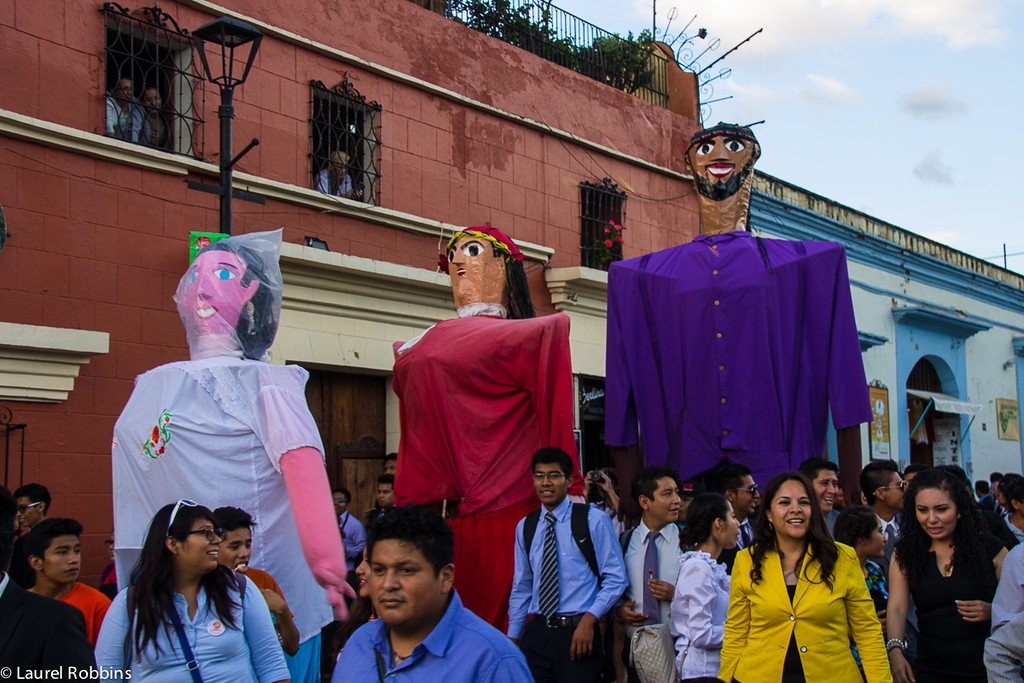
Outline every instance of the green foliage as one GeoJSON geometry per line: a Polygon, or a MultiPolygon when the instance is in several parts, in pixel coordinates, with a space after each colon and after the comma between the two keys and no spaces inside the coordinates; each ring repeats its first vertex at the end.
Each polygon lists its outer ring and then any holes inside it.
{"type": "MultiPolygon", "coordinates": [[[[559,37],[555,24],[564,25],[565,21],[555,21],[555,13],[567,14],[547,1],[529,2],[515,5],[513,0],[452,0],[448,5],[448,16],[476,30],[528,51],[565,67],[629,93],[651,85],[654,72],[652,64],[653,40],[650,31],[644,30],[636,39],[630,31],[625,39],[618,34],[611,34],[593,39],[589,45],[578,44],[570,37],[559,37]]],[[[572,20],[581,21],[570,15],[566,15],[572,20]]]]}
{"type": "Polygon", "coordinates": [[[599,263],[599,267],[603,270],[608,270],[609,265],[615,261],[622,260],[622,248],[624,240],[623,235],[624,226],[617,224],[612,220],[603,229],[603,233],[599,234],[597,238],[597,255],[599,263]]]}

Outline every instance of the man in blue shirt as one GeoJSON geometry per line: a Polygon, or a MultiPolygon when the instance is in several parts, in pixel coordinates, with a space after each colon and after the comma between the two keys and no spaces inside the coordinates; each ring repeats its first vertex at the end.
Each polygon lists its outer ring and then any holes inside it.
{"type": "Polygon", "coordinates": [[[338,517],[339,527],[344,542],[349,584],[358,591],[358,579],[355,574],[354,570],[362,561],[363,551],[366,545],[366,532],[361,522],[350,514],[347,508],[351,500],[351,494],[345,487],[339,487],[332,490],[332,497],[335,510],[338,517]]]}
{"type": "Polygon", "coordinates": [[[367,557],[371,570],[368,584],[373,605],[379,617],[358,629],[347,642],[335,667],[331,683],[378,681],[443,681],[447,683],[530,683],[532,679],[523,656],[501,633],[465,608],[454,588],[454,535],[440,514],[417,505],[406,505],[381,516],[370,530],[367,545],[367,557]]]}
{"type": "MultiPolygon", "coordinates": [[[[680,529],[677,525],[681,510],[680,482],[677,473],[670,468],[654,466],[642,468],[634,476],[631,488],[632,495],[642,511],[640,524],[620,538],[620,545],[625,542],[624,559],[629,585],[615,610],[616,616],[626,624],[626,644],[630,642],[638,627],[648,624],[662,624],[668,621],[670,605],[675,594],[675,584],[680,571],[679,550],[680,529]],[[653,542],[655,550],[650,547],[653,542]]],[[[627,670],[627,680],[631,683],[639,682],[635,669],[629,665],[629,645],[620,653],[627,670]]]]}
{"type": "Polygon", "coordinates": [[[531,543],[527,549],[524,533],[530,515],[519,522],[516,532],[515,567],[509,610],[509,637],[518,642],[536,682],[597,682],[604,656],[599,630],[594,624],[615,604],[627,587],[623,558],[609,517],[600,511],[585,505],[587,534],[574,534],[572,526],[573,506],[567,495],[572,482],[573,463],[568,454],[559,448],[541,448],[532,458],[534,488],[542,505],[539,517],[534,519],[531,543]],[[588,544],[593,552],[590,559],[583,553],[588,544]]]}

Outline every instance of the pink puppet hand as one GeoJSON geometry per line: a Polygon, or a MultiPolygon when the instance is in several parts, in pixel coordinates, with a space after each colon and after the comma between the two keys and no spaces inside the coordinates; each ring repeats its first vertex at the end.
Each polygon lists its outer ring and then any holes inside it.
{"type": "Polygon", "coordinates": [[[333,609],[336,621],[345,621],[348,616],[348,610],[345,598],[352,599],[356,597],[353,588],[346,582],[347,570],[339,576],[332,567],[326,565],[316,566],[310,563],[310,569],[315,579],[327,591],[327,598],[333,609]]]}
{"type": "Polygon", "coordinates": [[[281,469],[292,506],[292,511],[301,545],[308,565],[315,579],[327,592],[328,600],[334,609],[336,618],[340,620],[347,618],[348,612],[344,597],[355,598],[354,592],[347,582],[347,568],[344,551],[321,453],[313,447],[303,447],[285,453],[281,460],[281,469]]]}

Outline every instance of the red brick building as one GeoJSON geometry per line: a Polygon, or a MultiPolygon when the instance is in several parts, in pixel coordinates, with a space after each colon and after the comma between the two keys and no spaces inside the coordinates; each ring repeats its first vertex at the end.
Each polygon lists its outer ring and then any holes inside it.
{"type": "Polygon", "coordinates": [[[454,314],[446,276],[434,272],[439,243],[457,226],[492,224],[520,242],[538,312],[567,311],[573,318],[574,371],[580,379],[580,427],[587,454],[600,452],[600,415],[586,406],[600,394],[604,365],[604,274],[586,232],[610,217],[626,225],[625,257],[688,241],[697,231],[696,207],[680,153],[698,124],[692,76],[670,67],[660,106],[469,28],[407,0],[305,0],[287,6],[265,0],[219,4],[205,0],[164,1],[158,10],[53,0],[12,0],[0,6],[0,200],[9,234],[0,256],[0,401],[19,430],[0,423],[0,447],[7,487],[38,480],[53,493],[52,515],[77,517],[86,527],[84,570],[94,580],[106,562],[101,543],[112,524],[109,457],[113,423],[132,390],[133,377],[157,365],[187,358],[186,337],[170,296],[187,265],[189,231],[218,231],[217,197],[187,188],[187,180],[217,181],[217,88],[202,81],[188,31],[225,14],[254,25],[265,34],[248,81],[235,92],[235,152],[256,136],[261,142],[236,166],[235,187],[265,196],[266,204],[234,201],[234,233],[284,228],[284,314],[272,361],[299,363],[312,372],[308,394],[326,446],[330,477],[357,493],[352,509],[366,508],[383,452],[398,448],[397,403],[390,389],[391,341],[411,338],[432,323],[454,314]],[[108,131],[107,94],[127,77],[143,117],[150,116],[159,132],[147,141],[108,131]],[[332,152],[341,149],[349,156],[350,180],[364,192],[360,200],[318,192],[317,180],[332,152]],[[161,97],[158,105],[143,106],[150,87],[161,97]],[[323,242],[328,250],[305,246],[309,237],[323,242]]]}

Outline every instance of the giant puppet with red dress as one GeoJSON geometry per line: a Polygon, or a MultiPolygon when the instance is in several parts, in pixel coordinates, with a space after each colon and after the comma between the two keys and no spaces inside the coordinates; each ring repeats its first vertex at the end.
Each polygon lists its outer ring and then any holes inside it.
{"type": "Polygon", "coordinates": [[[558,447],[573,455],[576,493],[581,489],[575,442],[568,317],[563,314],[535,317],[519,249],[503,232],[491,227],[474,227],[455,233],[438,264],[450,274],[458,317],[437,323],[413,340],[396,343],[393,387],[400,401],[401,438],[395,489],[398,504],[420,503],[444,512],[455,534],[456,586],[465,605],[498,628],[504,628],[513,572],[514,533],[517,522],[537,505],[530,470],[531,455],[541,447],[558,447]]]}

